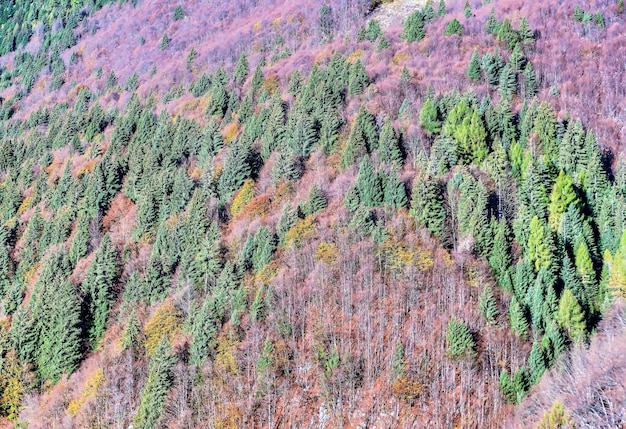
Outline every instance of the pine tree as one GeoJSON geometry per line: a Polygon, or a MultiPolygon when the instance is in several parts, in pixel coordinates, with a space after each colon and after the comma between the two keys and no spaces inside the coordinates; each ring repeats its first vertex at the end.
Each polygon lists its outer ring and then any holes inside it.
{"type": "Polygon", "coordinates": [[[431,98],[427,98],[420,112],[419,120],[422,127],[430,136],[437,134],[441,131],[441,122],[438,117],[437,107],[435,103],[431,98]]]}
{"type": "Polygon", "coordinates": [[[461,36],[463,31],[463,27],[459,21],[455,18],[454,18],[446,25],[446,29],[445,30],[444,35],[449,36],[453,35],[457,35],[461,36]]]}
{"type": "Polygon", "coordinates": [[[522,43],[526,44],[530,44],[534,43],[534,33],[530,27],[526,17],[522,17],[518,31],[521,39],[522,43]]]}
{"type": "Polygon", "coordinates": [[[466,18],[470,18],[473,15],[470,4],[469,5],[469,0],[466,0],[466,2],[464,6],[464,15],[466,18]]]}
{"type": "Polygon", "coordinates": [[[172,352],[171,347],[166,337],[164,337],[152,355],[148,368],[148,375],[146,383],[143,388],[141,394],[141,398],[138,410],[133,420],[133,427],[140,429],[152,429],[156,424],[164,409],[165,400],[173,380],[172,369],[176,361],[176,356],[172,352]]]}
{"type": "Polygon", "coordinates": [[[233,77],[234,83],[241,85],[246,79],[249,73],[249,66],[246,54],[243,52],[240,56],[234,70],[233,77]]]}
{"type": "Polygon", "coordinates": [[[444,204],[444,196],[443,189],[440,183],[433,179],[427,177],[425,178],[416,178],[413,187],[411,202],[411,214],[421,226],[427,228],[430,233],[439,237],[443,236],[446,217],[446,212],[444,204]]]}
{"type": "Polygon", "coordinates": [[[486,33],[494,35],[496,35],[498,32],[500,24],[495,16],[495,8],[492,7],[489,17],[485,25],[485,29],[486,33]]]}
{"type": "Polygon", "coordinates": [[[141,328],[136,316],[136,313],[133,311],[130,316],[127,323],[122,335],[120,339],[120,345],[123,351],[129,349],[134,351],[137,350],[140,345],[140,341],[139,337],[141,332],[141,328]]]}
{"type": "Polygon", "coordinates": [[[477,50],[475,49],[471,57],[469,64],[468,63],[467,75],[472,81],[476,82],[480,79],[481,75],[481,58],[479,55],[477,50]]]}
{"type": "Polygon", "coordinates": [[[404,348],[402,341],[398,340],[395,347],[392,360],[392,371],[394,378],[400,378],[404,376],[406,372],[406,360],[404,348]]]}
{"type": "Polygon", "coordinates": [[[500,374],[499,381],[499,386],[500,390],[507,400],[507,401],[512,403],[516,401],[516,396],[515,392],[513,388],[511,379],[507,371],[503,370],[500,374]]]}
{"type": "Polygon", "coordinates": [[[49,321],[42,321],[45,330],[41,331],[41,336],[37,362],[39,373],[42,379],[48,379],[55,383],[63,373],[70,374],[75,370],[81,357],[80,307],[73,287],[68,281],[58,281],[48,287],[54,288],[54,299],[50,307],[49,321]]]}
{"type": "Polygon", "coordinates": [[[565,289],[562,294],[559,303],[556,319],[561,327],[567,330],[574,341],[578,341],[584,339],[586,328],[585,315],[576,298],[571,290],[565,289]]]}
{"type": "Polygon", "coordinates": [[[511,101],[516,91],[517,81],[515,71],[510,64],[506,64],[501,70],[500,75],[498,86],[498,91],[500,96],[509,101],[511,101]]]}
{"type": "Polygon", "coordinates": [[[198,314],[194,318],[191,330],[193,337],[190,349],[190,362],[195,365],[200,365],[209,358],[214,348],[217,335],[217,329],[216,325],[217,317],[214,300],[209,296],[207,296],[198,314]]]}
{"type": "Polygon", "coordinates": [[[494,275],[500,284],[507,270],[511,266],[510,245],[508,234],[508,227],[505,221],[502,220],[494,226],[494,244],[489,257],[489,263],[494,273],[494,275]]]}
{"type": "Polygon", "coordinates": [[[96,348],[97,344],[104,332],[109,311],[113,304],[114,300],[113,290],[117,275],[117,253],[112,243],[109,235],[107,233],[102,240],[94,259],[87,272],[86,278],[82,285],[82,289],[85,294],[85,304],[87,312],[88,337],[91,343],[92,347],[96,348]]]}
{"type": "Polygon", "coordinates": [[[523,309],[518,302],[517,298],[513,297],[510,304],[509,309],[509,319],[511,326],[511,330],[516,334],[524,338],[526,337],[528,328],[528,322],[523,309]]]}
{"type": "Polygon", "coordinates": [[[358,191],[361,203],[366,207],[375,207],[382,204],[384,195],[381,182],[379,176],[375,171],[370,159],[366,155],[361,162],[355,184],[356,188],[358,191]]]}
{"type": "Polygon", "coordinates": [[[549,269],[553,264],[553,249],[551,248],[552,242],[550,233],[538,218],[536,215],[531,219],[528,242],[528,257],[530,262],[533,263],[536,271],[543,267],[549,269]]]}
{"type": "Polygon", "coordinates": [[[469,329],[464,322],[453,318],[449,321],[447,329],[446,338],[448,345],[448,355],[453,358],[460,358],[466,356],[473,356],[476,354],[475,349],[475,342],[469,329]]]}
{"type": "Polygon", "coordinates": [[[378,144],[379,157],[381,162],[386,163],[393,163],[398,167],[402,167],[402,153],[400,147],[399,140],[392,123],[388,118],[382,127],[378,144]]]}
{"type": "Polygon", "coordinates": [[[424,27],[425,23],[424,16],[422,12],[418,10],[409,15],[405,21],[402,36],[403,39],[410,43],[417,41],[421,41],[425,36],[425,29],[424,27]]]}
{"type": "Polygon", "coordinates": [[[304,208],[304,215],[312,215],[326,208],[328,204],[327,198],[320,188],[316,185],[314,185],[309,192],[308,200],[304,208]]]}
{"type": "Polygon", "coordinates": [[[528,360],[528,363],[530,371],[530,380],[531,384],[536,384],[540,379],[543,374],[547,368],[542,348],[540,344],[536,342],[534,342],[531,349],[528,360]]]}
{"type": "Polygon", "coordinates": [[[359,58],[350,68],[348,88],[349,95],[354,96],[362,93],[365,88],[369,85],[369,79],[366,70],[359,58]]]}
{"type": "Polygon", "coordinates": [[[479,308],[483,316],[489,323],[493,323],[498,315],[498,311],[497,304],[492,291],[489,286],[485,286],[481,295],[479,303],[479,308]]]}
{"type": "Polygon", "coordinates": [[[527,99],[533,98],[537,92],[537,80],[535,70],[531,62],[527,62],[523,73],[524,75],[524,89],[525,93],[524,94],[527,99]]]}
{"type": "Polygon", "coordinates": [[[437,16],[441,17],[446,15],[447,13],[445,2],[444,0],[440,0],[437,12],[437,16]]]}
{"type": "Polygon", "coordinates": [[[397,208],[406,208],[408,205],[408,201],[405,187],[399,176],[397,169],[393,168],[384,181],[384,203],[390,207],[397,208]]]}

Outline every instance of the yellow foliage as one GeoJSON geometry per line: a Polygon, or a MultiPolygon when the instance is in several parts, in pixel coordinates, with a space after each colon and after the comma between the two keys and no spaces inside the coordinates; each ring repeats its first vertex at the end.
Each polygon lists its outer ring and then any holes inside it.
{"type": "Polygon", "coordinates": [[[0,398],[0,408],[5,416],[10,420],[14,420],[18,418],[22,400],[25,389],[22,379],[24,375],[24,369],[17,358],[14,348],[6,354],[2,363],[2,370],[0,373],[0,390],[2,394],[0,398]]]}
{"type": "Polygon", "coordinates": [[[407,61],[409,58],[410,57],[408,53],[404,52],[400,52],[400,53],[395,54],[393,58],[392,57],[392,62],[396,65],[398,65],[407,61]]]}
{"type": "Polygon", "coordinates": [[[625,232],[620,242],[620,246],[612,256],[608,250],[604,252],[604,262],[608,265],[609,271],[609,275],[608,286],[612,293],[617,296],[626,297],[626,232],[625,232]]]}
{"type": "Polygon", "coordinates": [[[268,93],[270,95],[272,95],[278,90],[279,86],[278,80],[276,76],[270,76],[265,79],[264,80],[261,89],[268,93]]]}
{"type": "Polygon", "coordinates": [[[536,427],[536,429],[575,429],[576,427],[569,414],[565,409],[563,404],[559,401],[555,401],[550,410],[545,412],[541,420],[536,427]]]}
{"type": "Polygon", "coordinates": [[[414,262],[419,271],[427,271],[433,268],[434,264],[434,256],[431,250],[426,249],[422,249],[418,251],[414,262]]]}
{"type": "Polygon", "coordinates": [[[257,284],[268,285],[271,280],[277,275],[278,271],[278,263],[275,261],[273,261],[263,266],[260,271],[256,274],[255,279],[257,284]]]}
{"type": "Polygon", "coordinates": [[[292,245],[298,248],[302,246],[306,242],[314,238],[315,234],[315,227],[313,223],[313,217],[308,215],[305,219],[301,220],[294,225],[287,233],[285,237],[285,242],[287,246],[292,245]]]}
{"type": "Polygon", "coordinates": [[[243,208],[254,198],[255,186],[255,182],[251,179],[247,179],[244,183],[240,189],[237,193],[233,200],[230,211],[232,216],[235,216],[240,213],[243,208]]]}
{"type": "Polygon", "coordinates": [[[268,195],[263,195],[253,199],[250,203],[247,204],[246,211],[250,218],[262,217],[266,216],[269,212],[271,201],[268,195]]]}
{"type": "Polygon", "coordinates": [[[236,120],[226,125],[226,126],[223,131],[223,136],[226,144],[229,144],[236,138],[240,131],[240,127],[238,122],[236,120]]]}
{"type": "Polygon", "coordinates": [[[360,58],[361,58],[363,54],[361,50],[360,49],[355,51],[348,57],[348,61],[351,63],[357,62],[355,61],[360,58]]]}
{"type": "Polygon", "coordinates": [[[226,406],[220,407],[218,409],[218,413],[222,415],[214,418],[214,425],[215,429],[236,429],[241,427],[242,414],[238,407],[234,404],[231,403],[226,406]]]}
{"type": "Polygon", "coordinates": [[[407,402],[411,403],[420,396],[423,392],[424,388],[423,384],[405,377],[402,377],[394,381],[391,389],[394,395],[407,402]]]}
{"type": "Polygon", "coordinates": [[[223,370],[232,375],[237,375],[239,371],[235,355],[238,343],[233,332],[229,331],[230,332],[225,332],[220,335],[217,340],[217,349],[215,361],[215,366],[223,370]]]}
{"type": "Polygon", "coordinates": [[[180,313],[174,306],[171,300],[166,300],[155,312],[151,319],[147,323],[144,330],[146,354],[149,358],[163,338],[167,337],[171,342],[173,338],[180,330],[182,326],[182,317],[180,313]]]}
{"type": "Polygon", "coordinates": [[[279,26],[282,20],[282,18],[280,17],[277,18],[272,21],[272,26],[276,27],[279,26]]]}
{"type": "Polygon", "coordinates": [[[202,176],[202,170],[198,167],[193,167],[188,173],[188,174],[192,181],[198,183],[202,176]]]}
{"type": "Polygon", "coordinates": [[[325,263],[328,265],[333,265],[339,257],[339,250],[334,244],[325,242],[321,242],[318,246],[315,256],[316,259],[325,263]]]}
{"type": "Polygon", "coordinates": [[[255,31],[255,32],[259,30],[260,29],[262,25],[262,21],[260,21],[256,22],[253,26],[253,31],[255,31]]]}
{"type": "Polygon", "coordinates": [[[104,372],[102,368],[98,368],[90,378],[86,382],[83,391],[82,395],[77,399],[70,401],[66,411],[72,415],[77,415],[80,409],[84,404],[86,400],[94,396],[99,388],[105,381],[105,377],[104,372]]]}
{"type": "Polygon", "coordinates": [[[22,214],[32,206],[33,201],[33,197],[31,196],[29,196],[24,199],[22,203],[19,207],[18,210],[18,214],[20,215],[22,214]]]}

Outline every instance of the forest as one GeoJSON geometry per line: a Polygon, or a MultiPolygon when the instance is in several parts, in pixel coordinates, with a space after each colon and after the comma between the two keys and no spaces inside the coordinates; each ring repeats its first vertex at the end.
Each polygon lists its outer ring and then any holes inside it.
{"type": "Polygon", "coordinates": [[[0,15],[0,426],[19,428],[431,427],[436,428],[616,428],[626,424],[626,301],[626,139],[624,0],[593,0],[585,3],[434,0],[410,2],[355,0],[304,1],[278,0],[194,1],[64,1],[2,2],[0,15]]]}

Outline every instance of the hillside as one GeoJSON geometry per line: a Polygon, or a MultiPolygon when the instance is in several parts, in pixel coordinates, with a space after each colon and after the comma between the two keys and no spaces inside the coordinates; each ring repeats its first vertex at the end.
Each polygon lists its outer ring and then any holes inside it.
{"type": "Polygon", "coordinates": [[[594,0],[583,5],[555,2],[409,2],[256,0],[164,2],[156,0],[5,2],[0,9],[0,119],[0,414],[6,427],[219,428],[252,427],[374,427],[495,428],[619,427],[626,424],[623,352],[626,279],[625,36],[623,2],[594,0]]]}

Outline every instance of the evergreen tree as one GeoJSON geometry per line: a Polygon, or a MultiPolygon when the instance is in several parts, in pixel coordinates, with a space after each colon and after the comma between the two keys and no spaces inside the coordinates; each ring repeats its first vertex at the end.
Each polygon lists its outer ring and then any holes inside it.
{"type": "Polygon", "coordinates": [[[240,188],[244,182],[251,174],[252,168],[249,162],[249,150],[245,143],[237,141],[231,144],[225,158],[222,173],[219,178],[218,189],[220,198],[224,203],[233,192],[240,188]]]}
{"type": "Polygon", "coordinates": [[[572,339],[576,341],[584,339],[586,328],[585,315],[576,298],[571,290],[565,289],[562,294],[561,298],[559,302],[558,311],[556,318],[560,326],[568,331],[572,339]]]}
{"type": "Polygon", "coordinates": [[[446,28],[444,33],[446,36],[457,35],[461,36],[463,31],[463,27],[459,21],[455,18],[446,24],[446,28]]]}
{"type": "Polygon", "coordinates": [[[418,223],[427,229],[432,234],[439,237],[443,237],[446,217],[446,212],[444,204],[444,197],[443,188],[440,183],[434,179],[428,178],[416,178],[413,186],[411,206],[411,213],[418,223]]]}
{"type": "Polygon", "coordinates": [[[402,153],[400,147],[399,140],[394,129],[393,125],[389,119],[387,119],[382,127],[378,144],[379,157],[381,162],[386,163],[393,163],[398,167],[402,167],[402,153]]]}
{"type": "Polygon", "coordinates": [[[536,271],[543,267],[549,269],[554,267],[552,241],[550,233],[538,218],[536,215],[531,219],[528,242],[528,257],[530,262],[533,263],[536,271]]]}
{"type": "Polygon", "coordinates": [[[325,195],[317,185],[314,185],[311,189],[308,196],[308,200],[304,208],[304,215],[312,215],[326,208],[328,204],[327,199],[325,195]]]}
{"type": "Polygon", "coordinates": [[[375,171],[370,159],[366,155],[361,162],[355,184],[356,188],[358,191],[361,203],[366,207],[375,207],[382,204],[384,195],[380,178],[375,171]]]}
{"type": "Polygon", "coordinates": [[[395,347],[393,355],[392,364],[392,371],[395,378],[400,378],[404,376],[406,372],[406,358],[404,348],[402,341],[398,340],[395,347]]]}
{"type": "Polygon", "coordinates": [[[37,363],[39,372],[42,379],[48,379],[55,383],[63,373],[70,374],[76,369],[81,357],[80,307],[73,287],[68,281],[56,281],[50,288],[54,288],[54,298],[51,304],[49,319],[43,323],[44,330],[40,332],[41,337],[37,363]]]}
{"type": "Polygon", "coordinates": [[[385,177],[384,184],[384,203],[390,207],[397,208],[406,208],[408,205],[408,201],[405,187],[399,176],[398,172],[395,168],[390,171],[389,175],[385,177]]]}
{"type": "Polygon", "coordinates": [[[511,330],[516,334],[524,338],[526,337],[528,328],[528,322],[525,313],[523,309],[518,302],[517,298],[513,297],[510,304],[509,309],[509,319],[511,326],[511,330]]]}
{"type": "Polygon", "coordinates": [[[446,338],[448,345],[448,355],[453,358],[460,358],[466,356],[473,356],[476,354],[475,350],[475,342],[469,329],[464,322],[453,318],[449,321],[447,329],[446,338]]]}
{"type": "Polygon", "coordinates": [[[538,89],[537,80],[535,70],[531,62],[527,62],[523,73],[524,75],[524,88],[525,94],[524,94],[527,99],[533,98],[536,94],[538,89]]]}
{"type": "Polygon", "coordinates": [[[87,272],[86,278],[82,285],[82,290],[85,295],[84,302],[87,314],[87,327],[88,337],[91,343],[92,347],[96,348],[97,344],[104,332],[108,315],[114,301],[114,287],[117,275],[117,253],[112,243],[109,235],[107,233],[102,240],[94,259],[87,272]]]}
{"type": "Polygon", "coordinates": [[[526,44],[530,44],[534,43],[534,33],[530,27],[526,17],[522,17],[518,31],[521,39],[522,43],[526,44]]]}
{"type": "Polygon", "coordinates": [[[348,88],[349,95],[354,96],[362,93],[365,88],[369,85],[369,79],[366,70],[359,58],[350,68],[348,88]]]}
{"type": "Polygon", "coordinates": [[[193,337],[190,349],[190,362],[196,365],[200,365],[209,358],[215,346],[215,342],[217,334],[217,329],[216,325],[217,317],[214,300],[209,296],[207,296],[198,314],[194,318],[191,330],[193,337]]]}
{"type": "Polygon", "coordinates": [[[517,80],[515,71],[510,64],[506,64],[501,70],[499,79],[498,88],[499,95],[510,102],[516,92],[517,80]]]}
{"type": "Polygon", "coordinates": [[[481,295],[479,303],[479,308],[483,316],[489,323],[493,323],[498,315],[498,311],[497,304],[492,291],[489,286],[485,286],[481,295]]]}
{"type": "Polygon", "coordinates": [[[235,67],[233,75],[233,79],[236,84],[242,84],[246,79],[249,73],[249,66],[246,54],[243,52],[240,56],[235,67]]]}
{"type": "Polygon", "coordinates": [[[442,121],[438,120],[438,115],[436,103],[430,98],[427,98],[420,112],[419,120],[422,127],[430,136],[437,134],[441,131],[441,122],[442,121]]]}
{"type": "Polygon", "coordinates": [[[476,82],[480,79],[481,75],[481,58],[478,53],[476,49],[475,49],[471,57],[469,64],[468,63],[467,75],[472,81],[476,82]]]}
{"type": "Polygon", "coordinates": [[[351,165],[357,160],[374,149],[377,143],[379,138],[374,116],[362,105],[356,118],[353,123],[348,141],[343,150],[341,162],[341,167],[346,168],[351,165]]]}
{"type": "Polygon", "coordinates": [[[163,338],[152,355],[148,368],[148,375],[147,380],[141,392],[141,398],[138,410],[133,419],[133,427],[140,429],[152,429],[156,424],[164,409],[165,400],[173,380],[172,368],[176,362],[176,356],[172,352],[171,347],[166,337],[163,338]]]}
{"type": "Polygon", "coordinates": [[[508,227],[505,221],[502,220],[494,226],[494,245],[490,252],[489,263],[499,284],[502,284],[502,280],[511,264],[510,245],[508,234],[508,227]]]}
{"type": "Polygon", "coordinates": [[[496,35],[498,32],[500,24],[495,16],[495,8],[492,7],[489,17],[486,23],[485,24],[485,31],[489,34],[496,35]]]}
{"type": "Polygon", "coordinates": [[[528,363],[530,371],[530,380],[531,384],[536,384],[540,379],[543,374],[547,368],[542,348],[540,344],[536,342],[534,342],[531,349],[528,360],[528,363]]]}
{"type": "Polygon", "coordinates": [[[121,338],[120,339],[120,345],[123,350],[130,350],[134,351],[138,349],[140,345],[139,337],[141,332],[141,327],[134,311],[133,311],[130,316],[127,323],[121,338]]]}
{"type": "Polygon", "coordinates": [[[553,230],[560,232],[562,227],[562,218],[567,209],[570,204],[576,206],[580,203],[572,180],[568,175],[561,171],[555,182],[552,190],[548,207],[549,217],[549,223],[553,230]]]}
{"type": "Polygon", "coordinates": [[[469,5],[469,0],[466,0],[466,2],[464,6],[464,15],[466,18],[470,18],[473,15],[470,4],[469,5]]]}
{"type": "Polygon", "coordinates": [[[402,34],[402,38],[411,43],[417,41],[421,41],[425,36],[425,27],[424,29],[425,22],[423,13],[419,10],[409,15],[404,23],[404,26],[402,34]]]}
{"type": "Polygon", "coordinates": [[[437,16],[441,17],[446,15],[447,13],[445,2],[444,0],[440,0],[437,12],[437,16]]]}

